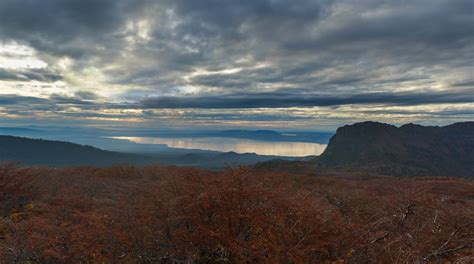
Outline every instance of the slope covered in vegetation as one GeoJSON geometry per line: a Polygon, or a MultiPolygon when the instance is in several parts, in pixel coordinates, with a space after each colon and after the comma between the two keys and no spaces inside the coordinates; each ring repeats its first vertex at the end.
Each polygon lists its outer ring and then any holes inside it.
{"type": "Polygon", "coordinates": [[[445,127],[426,126],[407,124],[400,127],[382,123],[372,122],[365,122],[341,127],[331,139],[324,153],[316,159],[316,164],[326,168],[363,171],[387,175],[408,176],[418,176],[422,175],[435,176],[451,176],[474,177],[474,122],[456,123],[445,127]]]}
{"type": "Polygon", "coordinates": [[[100,149],[90,146],[85,146],[67,142],[26,138],[0,135],[0,162],[18,162],[31,165],[38,164],[52,166],[75,166],[82,165],[109,166],[117,164],[149,164],[154,161],[147,156],[114,152],[100,149]]]}
{"type": "Polygon", "coordinates": [[[34,168],[20,168],[6,164],[0,168],[0,259],[8,263],[22,262],[33,263],[190,263],[413,263],[418,262],[444,263],[448,261],[467,263],[474,261],[474,183],[468,180],[448,178],[363,178],[319,177],[254,171],[247,168],[231,169],[221,172],[212,172],[196,169],[151,166],[142,168],[130,167],[97,168],[89,167],[56,169],[34,168]]]}
{"type": "MultiPolygon", "coordinates": [[[[201,150],[170,149],[162,152],[158,151],[154,152],[118,152],[103,150],[95,147],[60,141],[0,135],[0,162],[16,162],[19,164],[61,167],[74,166],[102,166],[125,165],[148,165],[158,163],[164,165],[189,166],[211,169],[222,169],[229,165],[235,166],[246,165],[250,165],[260,162],[272,160],[275,156],[258,155],[253,153],[218,152],[201,150]]],[[[301,158],[291,157],[278,157],[285,160],[298,160],[301,158]]]]}

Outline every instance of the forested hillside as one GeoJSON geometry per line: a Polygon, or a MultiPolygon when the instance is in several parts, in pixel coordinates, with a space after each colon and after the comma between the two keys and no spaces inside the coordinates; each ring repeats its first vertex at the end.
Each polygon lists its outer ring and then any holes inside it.
{"type": "Polygon", "coordinates": [[[184,168],[159,167],[155,166],[140,168],[134,167],[42,169],[26,168],[5,165],[0,168],[0,259],[7,263],[425,263],[472,263],[474,228],[474,185],[472,181],[449,178],[366,178],[318,177],[283,173],[257,172],[247,168],[231,169],[221,172],[184,168]]]}

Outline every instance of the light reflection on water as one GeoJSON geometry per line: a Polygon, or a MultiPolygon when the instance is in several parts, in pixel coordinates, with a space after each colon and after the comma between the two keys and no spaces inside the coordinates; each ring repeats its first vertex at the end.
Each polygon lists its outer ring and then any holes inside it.
{"type": "Polygon", "coordinates": [[[205,138],[166,138],[144,137],[112,137],[115,139],[128,140],[135,143],[146,144],[163,144],[173,148],[210,150],[224,152],[233,151],[237,153],[255,153],[261,155],[287,156],[296,157],[302,157],[312,155],[320,155],[327,146],[323,144],[300,142],[270,142],[245,139],[211,137],[205,138]]]}

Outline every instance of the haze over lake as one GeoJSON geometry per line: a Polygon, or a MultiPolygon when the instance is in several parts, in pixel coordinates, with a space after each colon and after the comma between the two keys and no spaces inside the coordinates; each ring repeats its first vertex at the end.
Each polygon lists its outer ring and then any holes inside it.
{"type": "Polygon", "coordinates": [[[327,145],[323,144],[302,142],[277,142],[259,141],[247,139],[223,138],[218,137],[196,138],[168,138],[146,137],[112,137],[115,139],[127,140],[135,143],[144,144],[159,144],[166,145],[171,148],[192,149],[212,150],[213,151],[228,152],[232,151],[238,153],[255,153],[259,155],[287,156],[294,157],[301,157],[313,155],[319,155],[323,152],[327,145]]]}

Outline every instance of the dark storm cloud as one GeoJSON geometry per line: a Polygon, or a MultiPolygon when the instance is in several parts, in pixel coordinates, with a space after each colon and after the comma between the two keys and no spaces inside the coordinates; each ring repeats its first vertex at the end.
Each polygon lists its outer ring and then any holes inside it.
{"type": "Polygon", "coordinates": [[[450,103],[467,103],[474,102],[474,90],[468,90],[463,92],[434,92],[412,93],[372,93],[353,95],[330,96],[316,95],[303,95],[295,96],[294,94],[286,93],[248,94],[201,97],[168,97],[152,98],[142,101],[142,108],[204,108],[208,109],[225,108],[276,108],[299,107],[327,106],[348,105],[373,104],[402,105],[443,104],[450,103]]]}

